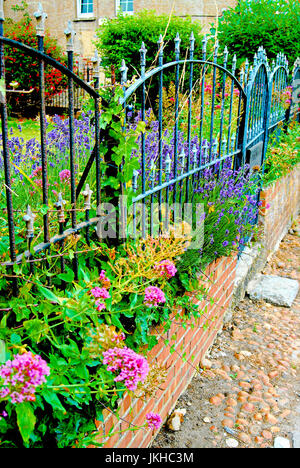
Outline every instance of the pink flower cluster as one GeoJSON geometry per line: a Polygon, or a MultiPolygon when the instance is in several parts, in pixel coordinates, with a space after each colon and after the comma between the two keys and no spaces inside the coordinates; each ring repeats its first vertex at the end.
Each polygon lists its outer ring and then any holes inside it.
{"type": "Polygon", "coordinates": [[[149,372],[149,366],[147,360],[143,356],[136,353],[131,349],[127,347],[120,348],[117,347],[111,348],[103,353],[103,363],[108,366],[107,371],[116,372],[120,371],[119,375],[114,379],[116,382],[123,381],[125,386],[130,390],[136,390],[138,383],[144,381],[149,372]]]}
{"type": "Polygon", "coordinates": [[[146,415],[146,419],[148,427],[152,429],[159,429],[162,423],[162,420],[159,414],[151,412],[146,415]]]}
{"type": "Polygon", "coordinates": [[[177,271],[177,270],[174,263],[172,261],[168,260],[164,260],[154,265],[154,269],[158,274],[160,276],[168,278],[174,277],[177,271]]]}
{"type": "Polygon", "coordinates": [[[145,289],[144,304],[148,306],[149,307],[156,306],[161,303],[165,303],[166,299],[164,293],[160,288],[154,286],[150,286],[145,289]]]}
{"type": "Polygon", "coordinates": [[[101,288],[97,286],[97,287],[94,288],[90,290],[90,294],[96,299],[97,299],[95,303],[96,307],[97,310],[100,311],[106,308],[106,306],[104,302],[103,303],[103,299],[107,299],[111,297],[109,294],[109,293],[106,288],[101,288]]]}
{"type": "Polygon", "coordinates": [[[0,379],[2,379],[0,390],[0,399],[10,399],[12,403],[20,403],[24,401],[35,401],[35,396],[34,394],[37,387],[44,383],[46,380],[45,376],[50,375],[50,369],[46,362],[41,357],[30,352],[22,354],[17,354],[13,359],[8,361],[0,367],[0,379]]]}
{"type": "Polygon", "coordinates": [[[69,181],[71,177],[71,173],[70,170],[66,169],[62,171],[59,174],[59,175],[61,182],[68,181],[69,181]]]}

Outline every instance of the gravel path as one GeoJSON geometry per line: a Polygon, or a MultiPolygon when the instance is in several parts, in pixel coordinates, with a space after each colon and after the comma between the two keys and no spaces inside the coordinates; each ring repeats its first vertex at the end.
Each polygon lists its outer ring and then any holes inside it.
{"type": "MultiPolygon", "coordinates": [[[[186,414],[179,431],[173,432],[165,425],[152,444],[152,448],[254,448],[283,447],[300,448],[300,292],[290,308],[274,306],[263,301],[253,302],[247,297],[234,309],[232,321],[226,325],[206,357],[205,364],[195,376],[186,391],[179,399],[176,408],[186,408],[186,414]]],[[[284,238],[279,248],[265,267],[263,274],[273,274],[300,280],[300,248],[299,227],[294,226],[284,238]]]]}

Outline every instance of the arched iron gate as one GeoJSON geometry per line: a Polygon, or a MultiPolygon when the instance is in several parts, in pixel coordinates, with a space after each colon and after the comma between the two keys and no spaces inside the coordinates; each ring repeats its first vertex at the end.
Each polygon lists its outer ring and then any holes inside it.
{"type": "MultiPolygon", "coordinates": [[[[80,231],[86,232],[87,240],[89,227],[97,223],[99,218],[90,219],[89,214],[91,193],[88,184],[83,192],[86,217],[85,221],[78,223],[76,215],[77,200],[83,188],[83,182],[95,159],[95,167],[96,202],[100,204],[100,166],[99,143],[99,60],[96,54],[93,62],[94,70],[94,88],[74,74],[74,62],[73,41],[75,32],[70,21],[65,31],[67,42],[67,66],[63,65],[44,53],[44,24],[47,16],[40,5],[35,15],[37,22],[37,34],[38,46],[37,50],[24,44],[3,36],[3,29],[4,17],[2,0],[0,11],[0,78],[4,84],[2,92],[1,108],[2,142],[2,151],[7,207],[7,215],[9,236],[10,262],[5,263],[9,267],[26,259],[31,262],[34,254],[46,254],[51,245],[58,243],[62,244],[67,237],[80,231]],[[15,226],[14,192],[12,188],[12,178],[11,173],[13,165],[9,147],[8,120],[7,103],[5,93],[5,47],[13,48],[18,50],[38,61],[39,65],[39,103],[40,125],[40,147],[42,191],[42,203],[46,208],[43,217],[43,226],[38,227],[43,233],[43,241],[37,245],[31,246],[34,235],[33,227],[36,216],[31,206],[27,206],[24,220],[27,226],[26,233],[28,249],[18,254],[15,241],[15,226]],[[67,155],[68,162],[65,168],[69,170],[70,186],[69,200],[70,206],[69,226],[67,226],[67,217],[64,211],[65,201],[59,193],[53,205],[57,214],[56,217],[59,228],[55,231],[50,225],[49,207],[48,173],[49,169],[49,149],[47,145],[45,94],[45,68],[50,66],[61,72],[66,77],[68,84],[68,143],[64,150],[67,155]],[[74,120],[74,86],[80,87],[94,102],[94,110],[90,116],[92,137],[90,154],[88,160],[87,167],[83,173],[82,180],[76,181],[75,129],[74,120]]],[[[77,275],[77,258],[75,253],[73,264],[76,277],[77,275]]],[[[62,259],[61,268],[64,272],[64,260],[62,259]]],[[[46,255],[44,259],[47,263],[46,255]]]]}
{"type": "Polygon", "coordinates": [[[122,102],[127,118],[124,127],[134,125],[130,120],[133,116],[146,124],[149,131],[141,133],[139,141],[141,168],[134,173],[132,184],[135,195],[132,200],[133,208],[133,232],[135,236],[139,224],[140,233],[143,237],[147,234],[153,235],[153,231],[160,232],[168,225],[170,215],[169,204],[173,205],[173,222],[176,222],[179,210],[182,218],[182,204],[192,202],[194,191],[204,170],[219,171],[224,161],[230,159],[233,168],[239,168],[242,163],[242,138],[245,121],[245,110],[247,106],[246,94],[243,87],[244,71],[240,75],[240,80],[236,76],[236,57],[233,57],[231,70],[228,66],[228,52],[225,48],[222,58],[218,57],[218,44],[216,42],[211,62],[207,56],[206,37],[203,41],[203,60],[194,60],[194,38],[193,33],[190,38],[189,58],[180,59],[180,36],[175,37],[174,61],[170,63],[163,63],[163,53],[164,43],[161,35],[158,42],[158,67],[146,72],[145,67],[147,51],[144,42],[140,50],[141,66],[140,78],[132,85],[126,88],[128,70],[124,61],[121,68],[124,97],[122,102]],[[156,220],[152,209],[148,218],[147,207],[157,205],[156,220]],[[138,205],[142,205],[138,217],[137,210],[138,205]],[[164,86],[166,80],[170,88],[164,86]]]}
{"type": "MultiPolygon", "coordinates": [[[[136,126],[138,122],[144,122],[147,131],[138,136],[138,150],[131,155],[140,160],[140,169],[134,172],[131,184],[133,190],[132,209],[132,235],[138,229],[143,237],[168,227],[171,204],[174,222],[184,203],[193,202],[194,194],[207,171],[211,171],[217,178],[224,161],[229,161],[232,169],[243,168],[248,162],[251,169],[263,166],[269,135],[288,117],[281,98],[288,83],[288,69],[286,60],[281,53],[270,70],[265,52],[260,48],[250,69],[247,60],[242,70],[236,70],[236,56],[232,57],[230,67],[227,48],[220,56],[217,41],[211,56],[207,52],[206,38],[203,39],[202,60],[195,60],[194,55],[195,40],[192,33],[187,58],[181,57],[179,34],[175,39],[173,63],[164,63],[164,44],[162,36],[158,42],[157,66],[146,72],[146,47],[143,42],[140,51],[141,66],[139,78],[132,83],[128,82],[128,70],[126,64],[122,63],[121,72],[124,95],[122,99],[124,132],[136,126]]],[[[26,224],[26,240],[16,248],[15,235],[16,226],[15,217],[16,211],[11,171],[14,165],[10,154],[5,89],[1,97],[2,153],[5,187],[10,260],[4,263],[9,269],[20,262],[49,261],[48,251],[52,245],[62,245],[68,237],[82,232],[88,245],[90,237],[89,228],[100,221],[99,207],[101,196],[101,160],[107,164],[114,144],[108,128],[100,133],[99,124],[99,60],[96,54],[94,60],[94,88],[82,80],[74,72],[73,31],[71,22],[66,29],[68,65],[64,66],[44,53],[44,23],[46,16],[40,5],[36,13],[37,25],[38,49],[32,48],[3,36],[3,1],[0,1],[0,80],[5,83],[5,47],[13,47],[36,59],[39,65],[41,185],[44,211],[38,235],[34,231],[35,212],[33,206],[21,207],[22,222],[26,224]],[[65,161],[70,174],[70,192],[66,201],[59,193],[55,201],[49,199],[48,182],[49,160],[50,151],[47,142],[45,102],[45,69],[49,65],[60,71],[68,80],[68,143],[65,148],[65,161]],[[88,118],[91,143],[85,157],[80,156],[84,165],[79,173],[76,167],[78,160],[75,148],[74,85],[83,89],[94,102],[94,109],[88,118]],[[100,154],[100,142],[109,148],[104,159],[100,154]],[[97,194],[92,198],[92,192],[88,183],[91,178],[97,194]],[[81,219],[77,217],[79,202],[81,209],[81,219]],[[93,199],[96,209],[91,209],[93,199]],[[43,241],[37,243],[40,235],[43,241]],[[66,202],[70,205],[67,211],[66,202]]],[[[78,266],[76,251],[72,262],[76,279],[78,266]]],[[[294,69],[294,81],[299,76],[299,63],[294,69]]],[[[60,268],[64,272],[65,260],[61,255],[60,268]]],[[[112,173],[123,169],[111,166],[112,173]]],[[[102,101],[102,106],[107,107],[109,103],[102,101]]]]}

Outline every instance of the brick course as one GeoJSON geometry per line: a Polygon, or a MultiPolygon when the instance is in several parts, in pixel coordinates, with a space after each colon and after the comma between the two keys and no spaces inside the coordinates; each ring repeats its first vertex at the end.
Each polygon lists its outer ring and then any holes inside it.
{"type": "Polygon", "coordinates": [[[149,446],[157,432],[145,428],[134,431],[128,431],[129,423],[141,426],[145,423],[145,415],[151,411],[159,413],[164,421],[174,407],[181,394],[185,391],[197,369],[197,367],[214,341],[223,324],[223,317],[231,302],[237,261],[236,254],[231,257],[215,260],[206,270],[205,275],[218,279],[211,281],[211,285],[208,289],[206,276],[199,278],[199,284],[204,285],[208,290],[208,297],[200,302],[199,307],[204,313],[197,321],[193,320],[184,328],[178,323],[178,317],[168,332],[163,332],[162,327],[153,329],[153,333],[158,337],[158,344],[146,355],[150,365],[156,363],[166,366],[168,370],[166,380],[162,386],[157,392],[154,398],[134,398],[126,393],[119,403],[118,412],[120,420],[106,409],[104,413],[104,423],[97,422],[99,442],[105,442],[104,448],[145,448],[149,446]],[[113,429],[111,437],[105,438],[112,427],[113,429]],[[170,353],[170,347],[174,345],[174,352],[170,353]],[[169,339],[175,334],[176,341],[169,339]],[[214,302],[210,303],[209,298],[213,298],[214,302]],[[126,432],[115,433],[122,430],[126,432]],[[203,328],[204,323],[208,326],[203,328]],[[170,343],[166,344],[168,338],[170,343]]]}
{"type": "Polygon", "coordinates": [[[293,220],[298,214],[300,206],[300,163],[287,175],[279,179],[263,190],[261,196],[262,205],[260,211],[260,222],[262,233],[262,242],[264,246],[264,251],[267,258],[277,248],[279,243],[285,234],[287,229],[291,224],[293,220]],[[265,207],[269,205],[269,209],[265,207]]]}

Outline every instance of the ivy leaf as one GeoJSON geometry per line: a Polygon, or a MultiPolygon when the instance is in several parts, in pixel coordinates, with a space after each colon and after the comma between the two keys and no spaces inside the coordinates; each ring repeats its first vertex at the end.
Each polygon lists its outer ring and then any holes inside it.
{"type": "Polygon", "coordinates": [[[17,423],[22,437],[25,444],[28,444],[30,437],[33,433],[34,427],[35,427],[36,419],[32,406],[29,402],[24,402],[17,405],[16,404],[17,423]]]}

